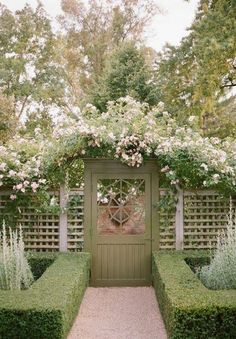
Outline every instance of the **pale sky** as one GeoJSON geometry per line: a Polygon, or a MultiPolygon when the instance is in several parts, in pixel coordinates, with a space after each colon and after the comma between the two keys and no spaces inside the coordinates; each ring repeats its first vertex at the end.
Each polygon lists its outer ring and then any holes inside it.
{"type": "MultiPolygon", "coordinates": [[[[186,28],[190,26],[194,18],[197,7],[199,0],[191,0],[187,2],[183,0],[156,0],[156,3],[160,6],[163,11],[162,15],[158,14],[154,19],[147,31],[147,37],[146,41],[148,45],[155,49],[155,50],[160,51],[166,42],[176,45],[180,42],[181,38],[187,34],[186,28]]],[[[27,1],[32,7],[37,7],[37,0],[0,0],[0,4],[1,3],[7,6],[10,10],[14,11],[18,9],[22,9],[27,1]]],[[[46,10],[52,18],[54,18],[61,13],[60,4],[60,0],[41,0],[46,10]]]]}

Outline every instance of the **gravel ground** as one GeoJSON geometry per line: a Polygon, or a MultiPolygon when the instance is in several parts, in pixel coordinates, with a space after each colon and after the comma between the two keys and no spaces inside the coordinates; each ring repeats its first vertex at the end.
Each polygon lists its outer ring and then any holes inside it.
{"type": "Polygon", "coordinates": [[[166,339],[167,337],[165,329],[156,299],[153,287],[131,287],[95,288],[89,287],[87,289],[78,314],[70,333],[67,339],[166,339]]]}

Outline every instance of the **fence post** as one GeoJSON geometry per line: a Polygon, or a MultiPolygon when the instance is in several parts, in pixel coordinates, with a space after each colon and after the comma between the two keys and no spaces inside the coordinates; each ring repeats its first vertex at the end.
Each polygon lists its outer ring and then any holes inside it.
{"type": "Polygon", "coordinates": [[[66,186],[65,184],[61,184],[60,187],[60,207],[62,210],[60,214],[59,221],[59,251],[62,252],[66,252],[67,250],[67,213],[65,210],[67,203],[68,196],[66,186]]]}
{"type": "Polygon", "coordinates": [[[183,190],[179,188],[177,188],[177,201],[175,219],[175,230],[176,242],[175,244],[176,250],[182,250],[184,247],[184,197],[183,190]]]}

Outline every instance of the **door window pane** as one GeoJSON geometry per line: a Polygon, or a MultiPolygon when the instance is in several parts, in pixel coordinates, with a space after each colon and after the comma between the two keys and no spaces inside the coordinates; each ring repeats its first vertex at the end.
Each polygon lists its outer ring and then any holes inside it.
{"type": "Polygon", "coordinates": [[[99,179],[97,183],[97,225],[98,233],[102,235],[117,234],[141,234],[145,232],[145,179],[99,179]]]}

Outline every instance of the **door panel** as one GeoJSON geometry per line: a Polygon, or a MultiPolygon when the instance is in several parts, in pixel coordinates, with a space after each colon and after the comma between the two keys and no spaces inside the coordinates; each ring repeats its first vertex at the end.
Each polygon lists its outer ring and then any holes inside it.
{"type": "Polygon", "coordinates": [[[93,263],[92,281],[95,286],[125,286],[146,285],[150,284],[151,274],[151,187],[151,174],[132,175],[123,173],[119,175],[107,174],[92,174],[92,181],[93,192],[92,199],[92,241],[93,263]]]}
{"type": "Polygon", "coordinates": [[[145,258],[145,244],[97,244],[97,265],[96,278],[97,282],[107,280],[123,280],[127,281],[129,280],[142,281],[146,281],[145,258]]]}

